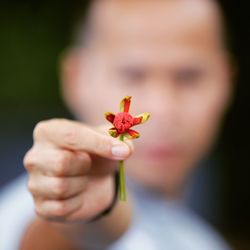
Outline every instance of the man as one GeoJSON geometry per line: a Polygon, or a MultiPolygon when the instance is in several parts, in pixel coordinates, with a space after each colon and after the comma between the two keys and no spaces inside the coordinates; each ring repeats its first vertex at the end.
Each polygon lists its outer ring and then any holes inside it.
{"type": "Polygon", "coordinates": [[[173,0],[169,1],[157,0],[103,0],[94,2],[91,7],[84,39],[79,32],[79,42],[68,51],[63,60],[62,71],[63,95],[68,106],[81,122],[58,119],[40,122],[34,130],[34,145],[25,157],[24,164],[29,174],[28,187],[34,199],[35,209],[39,217],[35,217],[22,233],[21,249],[197,249],[228,249],[226,243],[203,221],[182,206],[181,200],[187,180],[198,163],[207,153],[216,137],[222,117],[230,102],[232,89],[228,52],[225,47],[221,14],[215,2],[202,0],[173,0]],[[147,110],[151,115],[151,121],[140,128],[141,138],[133,142],[129,141],[122,142],[107,135],[108,126],[101,126],[104,122],[103,115],[105,111],[115,111],[121,98],[127,95],[133,96],[132,113],[136,114],[147,110]],[[117,166],[117,160],[126,159],[126,171],[129,181],[129,198],[127,202],[117,202],[109,214],[94,221],[90,221],[110,206],[114,195],[113,174],[117,166]]]}

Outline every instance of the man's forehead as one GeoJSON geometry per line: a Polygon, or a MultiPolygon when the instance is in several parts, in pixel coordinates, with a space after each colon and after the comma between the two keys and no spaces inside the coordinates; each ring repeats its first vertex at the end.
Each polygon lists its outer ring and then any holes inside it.
{"type": "Polygon", "coordinates": [[[94,32],[99,36],[105,37],[103,36],[125,35],[152,35],[168,33],[169,36],[176,34],[180,31],[190,31],[195,28],[207,34],[210,32],[212,36],[218,37],[222,34],[221,27],[221,18],[218,6],[211,0],[129,0],[98,0],[92,9],[91,16],[91,21],[94,32]]]}

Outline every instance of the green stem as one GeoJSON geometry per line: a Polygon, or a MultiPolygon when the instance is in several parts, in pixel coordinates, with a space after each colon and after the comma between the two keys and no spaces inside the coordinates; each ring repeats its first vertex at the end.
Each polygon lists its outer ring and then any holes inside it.
{"type": "MultiPolygon", "coordinates": [[[[120,186],[119,191],[119,199],[122,201],[126,201],[126,190],[125,179],[124,162],[122,159],[120,162],[119,160],[119,181],[120,183],[119,188],[120,186]]],[[[123,141],[124,141],[124,135],[121,134],[120,136],[120,140],[123,141]]]]}

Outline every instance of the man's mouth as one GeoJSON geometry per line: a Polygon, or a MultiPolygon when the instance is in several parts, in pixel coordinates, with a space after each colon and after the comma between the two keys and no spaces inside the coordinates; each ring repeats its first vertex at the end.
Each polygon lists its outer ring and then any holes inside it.
{"type": "Polygon", "coordinates": [[[152,145],[142,148],[140,154],[142,153],[144,158],[149,159],[151,159],[156,161],[167,160],[171,160],[175,159],[180,156],[180,148],[174,145],[162,145],[152,144],[152,145]]]}

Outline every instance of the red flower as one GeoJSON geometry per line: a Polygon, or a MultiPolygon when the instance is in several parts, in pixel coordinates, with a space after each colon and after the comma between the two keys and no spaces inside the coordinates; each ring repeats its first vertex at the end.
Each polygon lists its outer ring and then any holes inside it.
{"type": "Polygon", "coordinates": [[[114,125],[115,126],[110,129],[109,130],[109,134],[114,137],[118,137],[119,135],[123,135],[131,139],[136,138],[137,138],[141,135],[137,131],[130,129],[133,126],[144,123],[145,122],[149,119],[150,115],[150,114],[146,112],[137,116],[133,117],[130,113],[129,115],[129,110],[131,102],[131,97],[129,96],[125,96],[127,97],[123,98],[120,104],[120,113],[114,114],[110,112],[106,112],[105,115],[106,119],[114,125]]]}

